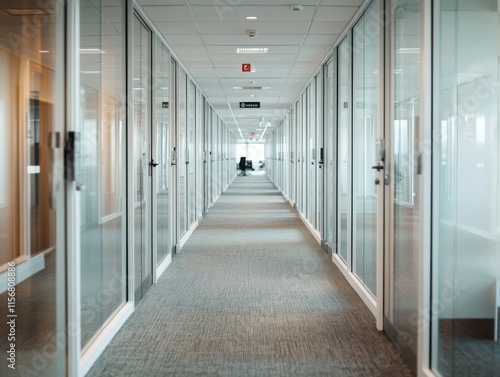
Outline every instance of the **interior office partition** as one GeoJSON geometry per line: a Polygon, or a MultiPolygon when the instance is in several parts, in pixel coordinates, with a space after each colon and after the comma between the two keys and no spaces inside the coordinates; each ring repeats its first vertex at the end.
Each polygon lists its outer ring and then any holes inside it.
{"type": "Polygon", "coordinates": [[[155,255],[155,265],[158,270],[156,276],[160,274],[170,262],[172,258],[173,236],[172,232],[173,214],[172,208],[173,194],[171,178],[171,162],[172,128],[171,119],[172,113],[171,108],[173,104],[172,99],[172,77],[171,73],[172,63],[171,55],[167,47],[157,35],[154,46],[154,89],[153,132],[155,136],[152,141],[151,169],[153,174],[153,217],[156,221],[155,231],[153,235],[153,255],[155,255]]]}
{"type": "Polygon", "coordinates": [[[420,258],[423,248],[421,213],[422,198],[420,186],[422,181],[421,150],[421,78],[420,62],[422,58],[422,33],[421,28],[422,6],[418,1],[409,6],[407,1],[393,1],[387,4],[391,10],[390,27],[387,40],[390,60],[388,83],[389,95],[389,118],[386,141],[386,173],[390,180],[387,185],[389,189],[386,206],[386,277],[386,295],[384,313],[384,330],[397,345],[408,364],[417,368],[417,350],[419,314],[419,287],[417,283],[420,279],[420,258]]]}
{"type": "Polygon", "coordinates": [[[62,100],[67,92],[65,85],[68,72],[65,68],[66,53],[64,36],[68,13],[55,1],[26,1],[26,5],[34,11],[23,17],[15,15],[16,1],[2,4],[5,11],[0,13],[0,23],[9,26],[0,32],[0,157],[0,301],[2,317],[0,350],[3,354],[0,374],[9,376],[14,370],[49,375],[63,375],[67,367],[66,353],[67,339],[65,335],[67,317],[65,311],[67,302],[64,288],[67,280],[64,225],[66,192],[64,172],[64,130],[67,113],[62,100]],[[41,352],[43,363],[37,364],[35,359],[41,352]],[[43,349],[50,346],[50,353],[43,357],[43,349]],[[7,336],[13,329],[15,336],[10,342],[7,336]]]}
{"type": "MultiPolygon", "coordinates": [[[[79,189],[79,244],[77,250],[80,255],[80,310],[81,346],[83,353],[104,328],[106,323],[126,301],[126,221],[126,165],[125,161],[126,141],[126,69],[125,64],[126,6],[123,1],[113,2],[104,0],[91,2],[82,0],[80,4],[80,67],[79,71],[80,91],[79,131],[80,138],[79,189]]],[[[146,207],[140,207],[141,217],[145,218],[146,207]]],[[[145,257],[142,248],[135,250],[145,257]]],[[[144,167],[145,160],[137,168],[144,167]]]]}
{"type": "Polygon", "coordinates": [[[498,61],[500,28],[498,2],[463,3],[455,0],[433,1],[433,96],[432,143],[426,153],[432,152],[432,287],[431,366],[434,373],[440,376],[498,375],[500,355],[499,339],[500,281],[499,140],[499,65],[498,61]]]}

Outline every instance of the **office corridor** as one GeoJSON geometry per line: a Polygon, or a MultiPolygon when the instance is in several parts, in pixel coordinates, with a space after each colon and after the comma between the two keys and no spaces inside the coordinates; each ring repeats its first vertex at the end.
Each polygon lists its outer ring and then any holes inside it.
{"type": "Polygon", "coordinates": [[[235,376],[366,376],[403,377],[412,375],[384,334],[376,330],[373,316],[302,223],[297,213],[277,191],[267,177],[255,175],[237,178],[213,207],[166,271],[139,304],[136,310],[93,366],[87,376],[235,376]]]}

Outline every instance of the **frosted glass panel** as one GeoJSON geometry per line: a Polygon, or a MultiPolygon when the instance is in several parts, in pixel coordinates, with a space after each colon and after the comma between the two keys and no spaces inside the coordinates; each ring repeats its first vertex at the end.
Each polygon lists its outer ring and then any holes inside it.
{"type": "Polygon", "coordinates": [[[433,241],[432,245],[434,278],[433,293],[437,303],[433,305],[432,348],[432,368],[442,376],[497,376],[500,369],[500,349],[498,325],[500,306],[500,272],[499,169],[500,165],[499,146],[499,14],[497,1],[468,2],[449,0],[435,2],[435,78],[433,133],[435,140],[433,147],[433,241]]]}

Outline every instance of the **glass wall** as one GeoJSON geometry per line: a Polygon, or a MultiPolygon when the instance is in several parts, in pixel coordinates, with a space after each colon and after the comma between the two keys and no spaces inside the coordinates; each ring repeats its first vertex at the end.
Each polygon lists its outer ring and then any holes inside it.
{"type": "Polygon", "coordinates": [[[336,251],[341,258],[346,263],[350,262],[350,255],[348,258],[348,250],[350,250],[350,244],[348,244],[348,238],[351,232],[350,220],[351,204],[351,162],[352,158],[351,145],[351,125],[350,121],[351,117],[350,111],[351,105],[351,71],[350,67],[351,63],[351,50],[348,36],[342,42],[337,49],[338,57],[338,62],[337,81],[338,103],[337,101],[338,115],[337,150],[338,154],[337,159],[337,170],[338,174],[337,183],[337,234],[336,251]]]}
{"type": "Polygon", "coordinates": [[[196,188],[195,192],[196,198],[196,219],[198,220],[202,217],[205,206],[204,194],[205,192],[204,186],[206,170],[205,172],[205,158],[204,154],[205,140],[205,130],[204,132],[206,118],[205,111],[205,99],[201,91],[197,88],[196,101],[196,140],[195,144],[196,150],[195,152],[196,156],[196,188]]]}
{"type": "Polygon", "coordinates": [[[2,2],[0,41],[0,279],[0,311],[2,318],[0,325],[2,360],[0,364],[0,375],[5,376],[21,373],[34,373],[47,376],[63,375],[65,370],[65,293],[64,232],[60,226],[64,218],[64,188],[62,162],[62,145],[64,114],[64,42],[62,37],[65,23],[64,12],[60,12],[56,1],[41,1],[28,0],[23,2],[2,2]],[[39,356],[48,349],[48,356],[38,363],[39,356]],[[11,355],[11,343],[15,344],[15,356],[11,355]],[[30,10],[21,16],[17,12],[26,9],[30,10]],[[8,339],[13,329],[15,333],[14,339],[8,339]]]}
{"type": "Polygon", "coordinates": [[[80,49],[81,147],[80,160],[82,189],[80,194],[81,202],[80,236],[81,264],[81,342],[82,349],[101,330],[105,322],[125,301],[125,225],[125,165],[124,161],[125,123],[125,7],[122,1],[103,0],[99,1],[82,0],[80,4],[81,28],[80,49]]]}
{"type": "Polygon", "coordinates": [[[391,178],[389,204],[388,202],[390,235],[388,242],[388,266],[391,279],[386,289],[387,296],[385,312],[386,322],[386,332],[399,348],[408,363],[415,369],[417,360],[418,320],[419,313],[418,302],[419,259],[422,247],[420,223],[420,198],[419,187],[420,171],[418,165],[419,158],[420,122],[420,88],[421,76],[420,72],[421,50],[421,8],[419,2],[404,0],[393,1],[391,37],[392,74],[391,81],[393,99],[389,132],[391,141],[388,147],[389,174],[391,178]]]}
{"type": "Polygon", "coordinates": [[[325,192],[325,235],[324,237],[329,248],[334,249],[335,222],[337,216],[333,216],[336,212],[336,192],[335,188],[336,176],[336,128],[336,75],[336,62],[333,58],[327,64],[324,77],[324,100],[323,105],[325,122],[324,127],[325,136],[324,153],[323,157],[326,181],[325,192]]]}
{"type": "Polygon", "coordinates": [[[314,228],[316,228],[316,215],[317,211],[316,206],[317,195],[316,186],[317,164],[316,135],[316,79],[314,78],[306,89],[307,95],[306,109],[307,117],[307,121],[306,125],[307,131],[306,147],[307,165],[307,178],[304,182],[307,186],[307,219],[310,221],[314,228]]]}
{"type": "Polygon", "coordinates": [[[203,159],[205,166],[205,178],[204,182],[205,188],[205,211],[207,211],[211,203],[211,166],[212,168],[211,159],[211,140],[212,118],[212,110],[208,101],[205,101],[205,130],[204,153],[203,159]]]}
{"type": "Polygon", "coordinates": [[[170,65],[171,61],[170,53],[166,47],[158,37],[156,37],[155,60],[155,118],[156,136],[153,141],[154,145],[153,161],[158,165],[154,168],[155,176],[155,190],[154,194],[156,197],[156,242],[157,264],[159,264],[170,254],[172,249],[170,221],[171,221],[170,198],[172,193],[170,181],[170,137],[171,131],[170,127],[171,85],[170,65]]]}
{"type": "Polygon", "coordinates": [[[382,225],[377,226],[378,214],[378,207],[377,186],[381,184],[382,173],[372,168],[379,162],[380,158],[376,152],[377,139],[380,139],[379,124],[379,104],[380,36],[379,1],[375,0],[370,5],[353,29],[353,82],[352,151],[352,233],[353,271],[372,295],[376,298],[377,234],[382,234],[382,225]]]}
{"type": "Polygon", "coordinates": [[[310,162],[310,153],[308,139],[308,101],[307,90],[302,93],[300,102],[301,112],[300,126],[301,130],[301,138],[299,142],[301,150],[301,180],[299,184],[301,187],[301,197],[299,209],[304,216],[307,216],[308,210],[308,181],[310,170],[308,166],[310,162]]]}
{"type": "Polygon", "coordinates": [[[151,122],[151,61],[152,35],[150,29],[135,15],[133,25],[133,116],[132,123],[133,161],[133,180],[132,184],[134,199],[134,247],[135,300],[140,300],[152,284],[152,277],[151,218],[151,172],[150,168],[152,127],[151,122]]]}
{"type": "Polygon", "coordinates": [[[433,269],[432,336],[432,369],[442,376],[469,376],[473,375],[492,376],[498,375],[500,368],[499,328],[500,294],[500,249],[499,118],[499,10],[497,1],[466,2],[455,0],[434,1],[434,85],[432,210],[432,265],[433,269]]]}
{"type": "Polygon", "coordinates": [[[196,87],[193,82],[189,79],[189,85],[187,103],[187,126],[186,165],[188,181],[188,213],[187,217],[188,221],[188,229],[195,221],[196,206],[195,195],[196,187],[195,185],[196,181],[195,177],[196,167],[195,142],[196,126],[196,87]]]}
{"type": "Polygon", "coordinates": [[[316,189],[315,229],[321,234],[322,239],[324,239],[324,207],[325,205],[324,190],[323,186],[325,177],[324,173],[324,157],[325,135],[323,125],[324,121],[323,106],[324,101],[323,92],[323,72],[321,70],[315,77],[315,94],[316,98],[315,103],[316,128],[315,155],[316,181],[315,183],[316,189]]]}
{"type": "Polygon", "coordinates": [[[178,178],[178,197],[177,202],[178,240],[187,232],[188,226],[188,173],[188,160],[187,135],[187,74],[181,69],[179,69],[178,86],[177,90],[178,102],[177,125],[177,134],[178,178]]]}

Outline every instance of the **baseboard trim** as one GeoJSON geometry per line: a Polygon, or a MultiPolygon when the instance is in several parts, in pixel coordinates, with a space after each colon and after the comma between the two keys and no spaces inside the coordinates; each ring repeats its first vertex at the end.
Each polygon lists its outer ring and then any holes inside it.
{"type": "Polygon", "coordinates": [[[319,244],[321,245],[321,236],[319,232],[315,229],[314,228],[312,224],[301,214],[303,213],[299,213],[299,215],[302,221],[306,226],[318,243],[319,244]]]}
{"type": "Polygon", "coordinates": [[[157,279],[160,277],[171,263],[172,261],[172,254],[170,253],[171,254],[167,255],[157,268],[156,273],[157,279]]]}
{"type": "Polygon", "coordinates": [[[378,314],[377,303],[368,291],[359,280],[352,272],[348,271],[344,263],[337,254],[333,254],[332,259],[334,263],[339,269],[351,286],[361,298],[372,314],[376,319],[378,314]]]}
{"type": "Polygon", "coordinates": [[[98,336],[94,340],[91,345],[83,354],[80,360],[80,376],[85,376],[98,358],[127,320],[134,311],[134,302],[129,302],[123,306],[98,336]]]}

